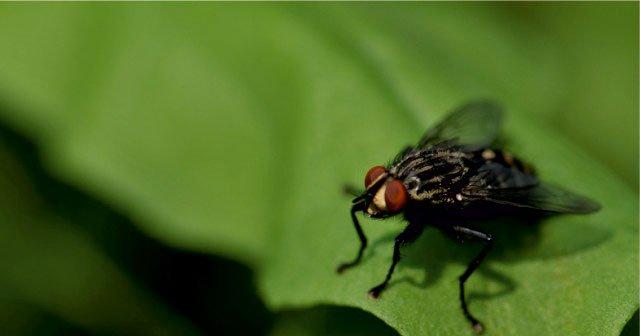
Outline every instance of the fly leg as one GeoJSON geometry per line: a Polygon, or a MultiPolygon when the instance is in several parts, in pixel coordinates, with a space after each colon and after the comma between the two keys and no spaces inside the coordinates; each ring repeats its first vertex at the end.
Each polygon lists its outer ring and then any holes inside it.
{"type": "Polygon", "coordinates": [[[342,190],[344,194],[348,196],[357,197],[363,194],[363,191],[360,189],[351,184],[344,184],[342,190]]]}
{"type": "Polygon", "coordinates": [[[395,239],[392,259],[392,263],[383,282],[380,284],[372,288],[369,292],[369,296],[372,298],[378,298],[381,293],[387,286],[391,278],[395,268],[401,257],[400,252],[401,247],[407,246],[409,244],[415,241],[421,234],[423,230],[424,226],[419,224],[410,223],[395,239]]]}
{"type": "Polygon", "coordinates": [[[467,320],[471,323],[473,328],[476,333],[481,333],[484,329],[481,323],[469,312],[465,296],[465,283],[471,275],[478,267],[487,255],[491,249],[493,244],[493,237],[489,234],[487,234],[464,227],[460,226],[454,226],[453,229],[454,233],[470,239],[483,242],[484,246],[478,255],[470,262],[465,271],[459,278],[459,298],[463,312],[467,320]]]}
{"type": "Polygon", "coordinates": [[[337,272],[341,273],[347,269],[357,265],[360,261],[362,257],[364,251],[367,245],[367,239],[360,225],[356,216],[356,212],[361,211],[362,209],[362,202],[353,205],[351,209],[351,217],[360,241],[360,246],[356,258],[350,262],[343,263],[337,268],[337,272]]]}

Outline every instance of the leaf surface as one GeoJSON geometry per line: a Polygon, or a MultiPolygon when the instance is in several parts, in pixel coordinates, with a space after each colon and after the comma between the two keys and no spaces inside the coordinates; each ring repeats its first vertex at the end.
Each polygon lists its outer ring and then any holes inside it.
{"type": "MultiPolygon", "coordinates": [[[[131,214],[147,233],[180,247],[232,256],[259,268],[262,293],[273,309],[328,304],[356,306],[371,312],[404,334],[470,334],[457,303],[457,278],[478,248],[472,245],[459,246],[432,230],[408,250],[391,286],[379,302],[366,299],[365,292],[382,279],[388,265],[393,235],[401,230],[400,223],[363,221],[372,243],[362,266],[338,277],[334,272],[336,264],[354,255],[357,241],[348,216],[349,200],[339,193],[343,182],[360,183],[368,167],[388,161],[404,145],[415,142],[420,134],[449,110],[470,99],[484,96],[502,103],[508,112],[505,132],[509,149],[535,164],[543,178],[601,201],[604,210],[587,217],[555,217],[534,228],[490,223],[485,227],[498,236],[498,247],[469,284],[471,308],[485,323],[490,335],[592,334],[616,335],[637,307],[638,241],[637,194],[606,165],[572,141],[572,134],[555,123],[555,114],[564,104],[566,88],[579,88],[576,77],[561,70],[571,59],[564,51],[563,40],[548,38],[530,18],[516,25],[516,11],[505,6],[419,4],[270,5],[186,4],[169,9],[157,4],[33,6],[4,4],[0,8],[0,48],[11,51],[0,54],[0,91],[8,108],[0,110],[0,116],[43,144],[47,161],[58,175],[131,214]]],[[[629,108],[622,112],[610,111],[612,118],[627,116],[629,108]]],[[[637,86],[627,92],[637,96],[637,86]]],[[[615,77],[606,82],[616,86],[615,77]]]]}

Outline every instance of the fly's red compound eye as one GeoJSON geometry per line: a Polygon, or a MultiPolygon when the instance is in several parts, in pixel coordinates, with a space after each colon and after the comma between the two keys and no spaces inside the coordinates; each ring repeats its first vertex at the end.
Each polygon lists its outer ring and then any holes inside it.
{"type": "Polygon", "coordinates": [[[399,179],[394,179],[386,183],[385,197],[385,201],[387,209],[390,213],[396,212],[401,210],[405,207],[408,200],[408,194],[404,185],[399,179]]]}
{"type": "Polygon", "coordinates": [[[386,173],[386,169],[384,167],[380,166],[375,166],[371,168],[370,168],[367,173],[365,177],[365,188],[369,188],[370,185],[380,176],[385,173],[386,173]]]}

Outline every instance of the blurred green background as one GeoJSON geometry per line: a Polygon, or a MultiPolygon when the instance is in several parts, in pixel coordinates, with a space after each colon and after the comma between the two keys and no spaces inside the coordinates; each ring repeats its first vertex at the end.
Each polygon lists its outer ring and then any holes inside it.
{"type": "MultiPolygon", "coordinates": [[[[343,182],[359,183],[368,166],[388,161],[402,145],[416,141],[421,132],[456,105],[477,97],[490,97],[507,107],[506,139],[509,146],[536,165],[544,178],[592,196],[604,205],[602,212],[587,219],[557,219],[542,227],[535,244],[512,255],[499,249],[497,260],[475,283],[480,295],[500,291],[499,278],[514,288],[471,304],[488,323],[488,335],[638,334],[638,3],[625,3],[487,3],[229,4],[104,3],[0,4],[0,266],[0,335],[62,334],[207,334],[274,335],[471,334],[457,311],[455,276],[473,251],[451,252],[455,245],[433,237],[410,253],[409,261],[427,256],[452,262],[427,275],[425,288],[400,282],[382,303],[367,302],[364,295],[388,264],[388,236],[398,225],[370,224],[376,247],[363,269],[345,277],[335,276],[332,267],[356,251],[356,239],[346,210],[350,201],[339,192],[343,182]]],[[[420,279],[421,270],[400,267],[398,278],[420,279]]]]}

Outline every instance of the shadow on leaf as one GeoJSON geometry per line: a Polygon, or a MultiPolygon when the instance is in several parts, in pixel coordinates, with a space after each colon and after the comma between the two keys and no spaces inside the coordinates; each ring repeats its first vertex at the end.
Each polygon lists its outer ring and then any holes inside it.
{"type": "MultiPolygon", "coordinates": [[[[600,227],[596,227],[580,219],[585,217],[572,216],[572,220],[556,221],[558,215],[550,218],[540,217],[530,217],[524,216],[469,222],[471,227],[493,235],[495,239],[494,247],[476,272],[475,276],[479,275],[499,284],[503,288],[493,293],[479,293],[472,290],[468,295],[469,300],[483,300],[506,295],[514,291],[517,286],[516,281],[508,276],[497,271],[491,266],[495,263],[515,263],[531,260],[542,260],[558,258],[584,252],[601,244],[611,236],[610,232],[600,227]],[[561,226],[561,230],[548,230],[555,225],[561,226]]],[[[420,280],[407,276],[393,278],[389,285],[389,289],[399,283],[406,282],[421,288],[426,288],[434,284],[441,276],[445,267],[450,264],[468,265],[481,248],[481,244],[468,241],[458,241],[432,228],[427,228],[419,239],[414,244],[404,248],[399,266],[424,269],[425,276],[420,280]]],[[[376,253],[392,253],[393,240],[399,232],[394,232],[385,235],[372,243],[370,252],[364,258],[369,258],[376,253]],[[389,252],[382,251],[385,247],[389,252]]]]}
{"type": "MultiPolygon", "coordinates": [[[[127,216],[85,192],[52,176],[41,161],[39,148],[28,139],[0,121],[0,165],[3,169],[0,176],[0,185],[10,187],[0,191],[0,209],[11,209],[16,216],[38,216],[42,221],[23,222],[17,221],[12,224],[20,229],[23,250],[40,257],[53,254],[41,252],[47,245],[73,248],[74,244],[52,245],[53,238],[47,235],[37,242],[30,237],[41,237],[32,232],[62,232],[69,231],[82,233],[71,237],[86,236],[96,250],[108,257],[141,291],[168,307],[169,314],[158,317],[158,319],[185,319],[195,326],[194,330],[205,333],[264,334],[270,327],[273,317],[257,295],[253,281],[253,272],[247,266],[226,258],[172,248],[146,235],[127,216]]],[[[66,333],[99,332],[131,334],[144,316],[129,318],[122,325],[114,325],[114,318],[107,314],[101,315],[90,309],[94,297],[82,298],[83,292],[74,288],[76,282],[67,280],[89,274],[87,270],[62,277],[57,281],[39,281],[23,284],[21,288],[37,287],[38,299],[33,303],[23,298],[21,293],[10,293],[4,288],[0,295],[15,295],[16,299],[9,306],[13,319],[25,319],[30,322],[25,326],[18,324],[10,334],[38,334],[40,330],[66,333]],[[40,294],[52,290],[42,284],[50,285],[68,300],[80,302],[79,306],[90,313],[68,312],[71,308],[51,309],[60,304],[56,296],[40,294]],[[66,320],[67,315],[59,316],[59,310],[77,318],[72,321],[66,320]]],[[[52,277],[47,268],[52,268],[59,272],[76,269],[82,256],[75,252],[70,258],[37,259],[33,262],[35,278],[52,277]]],[[[11,258],[19,265],[18,270],[24,272],[24,258],[17,255],[11,258]]],[[[123,305],[134,305],[140,302],[121,302],[118,296],[110,300],[123,305]]],[[[120,288],[102,287],[102,293],[118,292],[120,288]]],[[[10,246],[4,246],[2,251],[9,255],[16,253],[10,246]]],[[[10,269],[3,273],[3,279],[10,275],[10,269]]],[[[154,325],[156,331],[165,325],[154,325]]],[[[107,277],[104,272],[95,277],[107,277]]],[[[65,252],[56,250],[56,255],[65,252]]],[[[118,311],[116,317],[124,315],[118,311]]]]}
{"type": "Polygon", "coordinates": [[[345,307],[325,306],[323,305],[305,309],[286,310],[278,313],[276,322],[270,336],[287,335],[348,335],[352,336],[359,335],[399,335],[396,331],[382,321],[371,314],[356,308],[345,307]]]}

